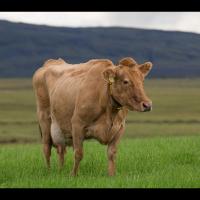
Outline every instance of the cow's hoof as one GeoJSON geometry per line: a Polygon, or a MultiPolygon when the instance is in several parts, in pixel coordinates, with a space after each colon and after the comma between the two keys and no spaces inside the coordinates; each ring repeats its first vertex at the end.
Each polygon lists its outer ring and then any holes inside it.
{"type": "Polygon", "coordinates": [[[70,176],[74,177],[78,175],[73,171],[70,173],[70,176]]]}
{"type": "Polygon", "coordinates": [[[107,174],[111,177],[115,176],[115,173],[112,172],[112,173],[107,174]]]}

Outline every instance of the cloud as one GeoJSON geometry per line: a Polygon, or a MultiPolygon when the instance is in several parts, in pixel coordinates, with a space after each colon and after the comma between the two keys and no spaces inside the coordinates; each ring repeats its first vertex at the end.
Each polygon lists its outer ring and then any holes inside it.
{"type": "Polygon", "coordinates": [[[5,13],[0,13],[0,19],[6,19],[17,22],[22,22],[38,24],[44,24],[56,26],[70,26],[74,27],[85,26],[109,26],[110,24],[108,18],[109,13],[105,12],[3,12],[5,13]]]}
{"type": "Polygon", "coordinates": [[[6,19],[11,21],[38,24],[43,24],[55,26],[85,27],[86,26],[116,26],[133,27],[154,29],[173,30],[185,31],[196,32],[200,33],[200,28],[199,24],[200,18],[200,12],[2,12],[0,15],[0,19],[6,19]]]}

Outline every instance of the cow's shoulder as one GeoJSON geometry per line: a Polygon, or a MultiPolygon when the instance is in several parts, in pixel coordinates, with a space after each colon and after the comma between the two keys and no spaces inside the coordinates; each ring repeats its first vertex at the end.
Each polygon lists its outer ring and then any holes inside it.
{"type": "Polygon", "coordinates": [[[66,64],[66,63],[63,59],[59,58],[60,59],[55,60],[57,59],[48,59],[48,60],[44,62],[43,67],[48,67],[53,65],[57,65],[66,64]]]}

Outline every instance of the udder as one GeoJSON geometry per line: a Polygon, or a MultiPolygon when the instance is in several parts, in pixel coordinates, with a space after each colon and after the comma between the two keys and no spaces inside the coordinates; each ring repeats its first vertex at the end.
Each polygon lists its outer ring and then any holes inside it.
{"type": "Polygon", "coordinates": [[[51,136],[54,146],[62,145],[63,146],[72,146],[73,143],[72,136],[71,134],[66,134],[68,133],[63,132],[56,121],[53,121],[51,125],[51,136]]]}

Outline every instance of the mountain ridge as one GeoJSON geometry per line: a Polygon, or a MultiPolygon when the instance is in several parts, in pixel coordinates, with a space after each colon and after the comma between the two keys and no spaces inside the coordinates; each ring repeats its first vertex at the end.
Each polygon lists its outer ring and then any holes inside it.
{"type": "Polygon", "coordinates": [[[156,30],[152,29],[134,28],[121,27],[117,26],[107,27],[61,27],[44,25],[28,24],[20,22],[12,22],[5,20],[0,20],[0,70],[0,77],[31,77],[36,69],[41,66],[47,60],[61,58],[73,64],[82,62],[86,62],[90,59],[106,58],[111,60],[116,64],[122,57],[133,57],[138,63],[142,63],[146,61],[150,61],[155,65],[150,76],[157,78],[179,77],[182,78],[200,77],[200,34],[191,32],[156,30]]]}
{"type": "Polygon", "coordinates": [[[35,26],[40,27],[38,26],[49,28],[62,28],[77,29],[85,29],[102,28],[114,28],[129,29],[134,30],[134,29],[138,30],[157,31],[164,32],[183,33],[187,34],[187,33],[191,34],[198,35],[200,36],[200,33],[189,31],[172,30],[159,29],[147,28],[134,27],[118,26],[92,26],[76,27],[60,25],[58,26],[54,25],[40,24],[29,23],[21,22],[20,21],[16,22],[8,20],[1,20],[0,18],[0,23],[4,22],[13,24],[11,23],[22,25],[31,26],[35,26]]]}

